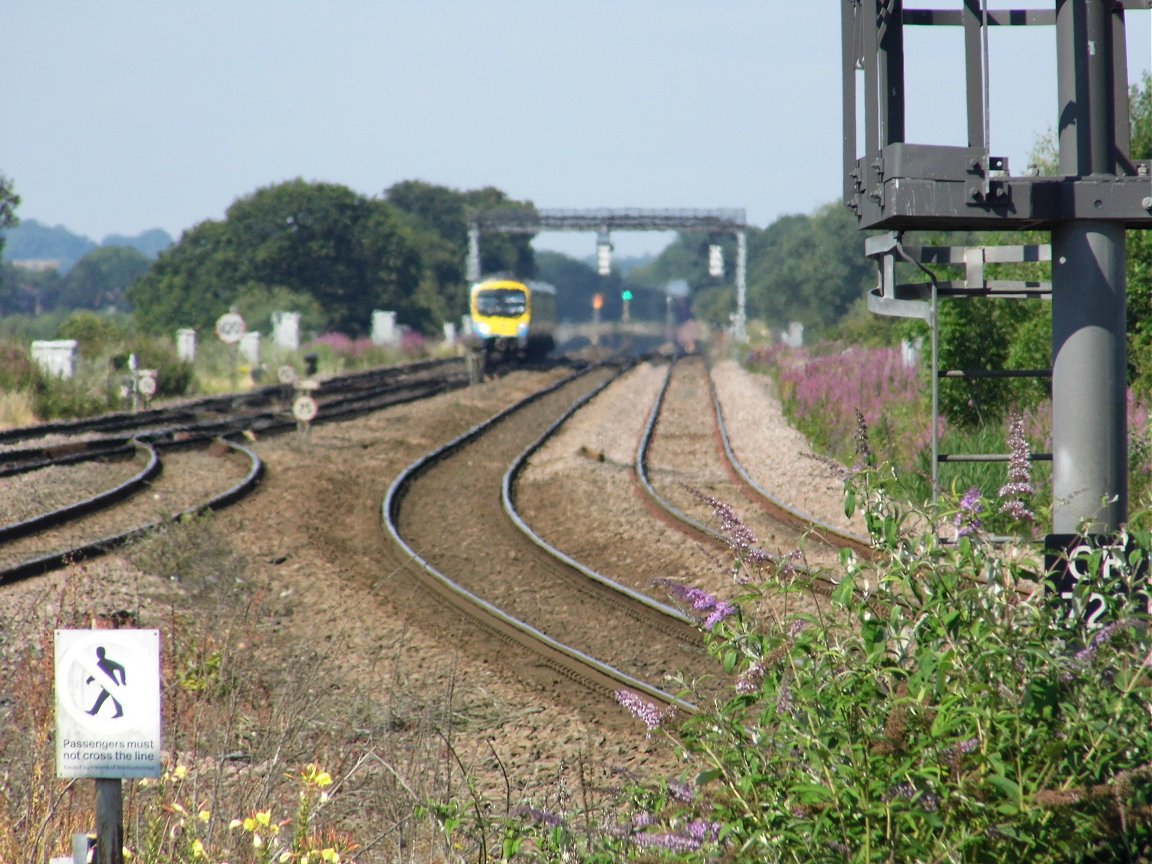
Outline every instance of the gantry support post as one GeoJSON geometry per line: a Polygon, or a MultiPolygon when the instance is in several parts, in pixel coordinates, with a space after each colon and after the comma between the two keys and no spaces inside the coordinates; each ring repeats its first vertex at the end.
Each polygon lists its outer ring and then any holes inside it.
{"type": "MultiPolygon", "coordinates": [[[[1059,222],[1052,230],[1053,266],[1053,531],[1057,533],[1107,533],[1116,530],[1127,518],[1126,303],[1126,244],[1123,224],[1086,219],[1059,222]]],[[[1116,174],[1111,3],[1101,0],[1057,0],[1056,11],[1058,74],[1060,172],[1063,176],[1105,178],[1116,174]]]]}

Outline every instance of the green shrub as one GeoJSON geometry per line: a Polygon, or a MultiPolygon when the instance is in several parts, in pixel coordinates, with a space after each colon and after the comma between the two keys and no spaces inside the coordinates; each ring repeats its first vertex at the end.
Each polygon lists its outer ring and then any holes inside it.
{"type": "Polygon", "coordinates": [[[27,349],[11,344],[2,344],[0,348],[0,389],[11,391],[16,391],[30,389],[41,376],[41,372],[29,355],[27,349]]]}
{"type": "Polygon", "coordinates": [[[150,340],[136,340],[132,345],[130,351],[136,355],[139,369],[157,369],[157,397],[172,397],[186,395],[194,389],[195,375],[193,365],[180,360],[171,344],[161,338],[150,340]]]}
{"type": "Polygon", "coordinates": [[[52,375],[40,374],[31,387],[33,410],[38,418],[43,421],[90,417],[107,411],[115,405],[106,394],[96,392],[77,380],[60,378],[52,375]]]}
{"type": "Polygon", "coordinates": [[[653,731],[662,730],[686,767],[682,776],[657,788],[632,792],[633,817],[609,830],[578,835],[567,829],[559,848],[553,823],[539,819],[513,831],[503,820],[474,827],[517,840],[511,851],[530,860],[832,862],[1141,862],[1152,849],[1152,634],[1141,580],[1152,538],[1145,532],[1120,533],[1113,551],[1097,547],[1076,560],[1086,577],[1064,597],[1046,589],[1043,567],[1027,549],[994,544],[981,531],[989,512],[975,497],[914,511],[889,495],[896,478],[889,467],[866,467],[846,478],[847,509],[863,508],[876,556],[865,561],[844,550],[837,570],[822,574],[831,592],[794,607],[819,610],[773,618],[780,592],[816,593],[808,574],[759,573],[748,554],[738,571],[745,592],[734,605],[689,588],[678,595],[705,615],[707,643],[731,685],[731,697],[684,720],[626,690],[617,698],[653,731]]]}
{"type": "Polygon", "coordinates": [[[78,344],[78,352],[84,357],[95,358],[105,354],[116,347],[125,337],[127,330],[127,323],[111,316],[89,311],[75,311],[59,327],[58,339],[75,339],[78,344]]]}

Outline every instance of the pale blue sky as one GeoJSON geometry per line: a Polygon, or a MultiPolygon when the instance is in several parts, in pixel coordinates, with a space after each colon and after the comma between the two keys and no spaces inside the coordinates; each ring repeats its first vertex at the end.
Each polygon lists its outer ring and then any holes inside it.
{"type": "MultiPolygon", "coordinates": [[[[417,179],[462,190],[492,185],[543,208],[744,208],[751,223],[762,228],[786,213],[808,213],[839,198],[840,182],[839,0],[99,0],[0,0],[5,40],[0,57],[0,171],[11,177],[24,201],[19,214],[92,237],[162,228],[174,236],[204,219],[219,219],[235,198],[292,177],[341,183],[369,196],[399,181],[417,179]]],[[[1055,125],[1055,46],[1051,28],[1004,28],[992,36],[991,148],[1020,173],[1037,138],[1055,125]]],[[[917,28],[907,35],[910,142],[963,144],[961,37],[956,28],[917,28]],[[924,94],[948,88],[935,105],[924,94]]],[[[1128,13],[1131,75],[1152,64],[1152,12],[1128,13]]],[[[619,255],[656,251],[668,236],[631,233],[613,236],[619,255]]],[[[535,244],[584,256],[594,249],[594,236],[552,234],[535,244]]],[[[958,8],[960,1],[909,0],[908,7],[958,8]]],[[[1008,5],[1045,7],[1036,0],[1008,5]]]]}

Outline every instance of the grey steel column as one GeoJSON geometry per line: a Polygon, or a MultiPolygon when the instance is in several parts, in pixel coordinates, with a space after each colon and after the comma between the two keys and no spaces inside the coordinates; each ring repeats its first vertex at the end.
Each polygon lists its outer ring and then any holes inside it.
{"type": "Polygon", "coordinates": [[[1107,223],[1071,222],[1053,231],[1053,532],[1077,533],[1086,519],[1088,533],[1108,533],[1127,520],[1126,308],[1125,239],[1123,228],[1107,223]]]}
{"type": "Polygon", "coordinates": [[[734,331],[735,341],[742,346],[747,341],[746,320],[746,262],[747,256],[745,232],[739,231],[736,236],[737,242],[737,247],[735,273],[735,280],[737,308],[734,331]]]}
{"type": "Polygon", "coordinates": [[[479,243],[480,239],[480,231],[478,223],[474,223],[469,226],[468,235],[468,251],[466,263],[466,279],[471,282],[479,281],[481,275],[479,243]]]}
{"type": "MultiPolygon", "coordinates": [[[[1060,223],[1052,232],[1053,266],[1053,532],[1107,533],[1127,520],[1126,307],[1126,247],[1123,227],[1082,219],[1060,223]]],[[[1114,175],[1116,168],[1112,96],[1112,63],[1110,5],[1104,0],[1058,0],[1056,5],[1058,70],[1060,173],[1069,177],[1114,175]]]]}

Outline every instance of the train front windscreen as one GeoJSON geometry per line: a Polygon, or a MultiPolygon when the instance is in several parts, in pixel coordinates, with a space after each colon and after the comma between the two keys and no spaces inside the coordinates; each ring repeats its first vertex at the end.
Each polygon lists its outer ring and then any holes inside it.
{"type": "Polygon", "coordinates": [[[488,316],[517,317],[524,314],[526,310],[526,297],[523,291],[512,289],[494,289],[480,292],[476,298],[477,314],[488,316]]]}

